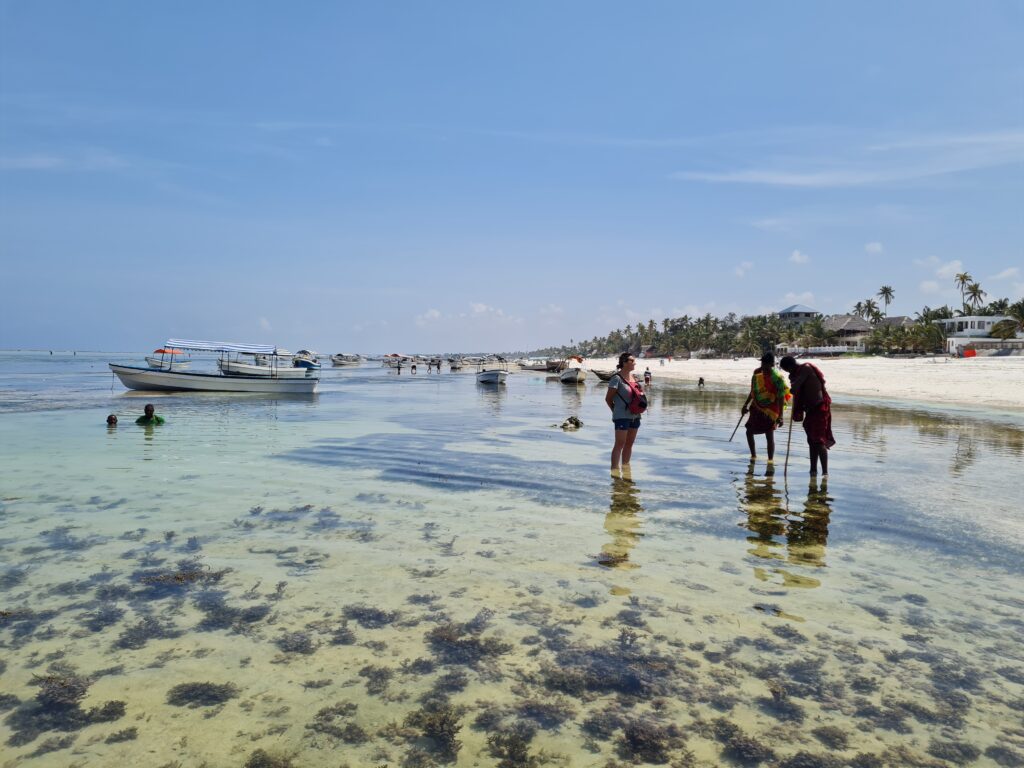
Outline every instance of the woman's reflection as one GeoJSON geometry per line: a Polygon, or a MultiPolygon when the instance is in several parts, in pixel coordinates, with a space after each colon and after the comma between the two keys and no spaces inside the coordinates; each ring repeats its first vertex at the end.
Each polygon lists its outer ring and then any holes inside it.
{"type": "Polygon", "coordinates": [[[630,561],[630,552],[636,545],[639,538],[643,536],[641,515],[643,508],[640,502],[638,489],[631,477],[631,469],[627,466],[612,472],[609,509],[604,522],[604,528],[611,538],[598,556],[598,563],[604,567],[629,569],[639,567],[630,561]]]}
{"type": "Polygon", "coordinates": [[[798,588],[813,588],[821,585],[818,579],[788,570],[783,563],[801,567],[821,568],[825,566],[825,554],[831,508],[825,479],[819,487],[812,479],[802,512],[790,511],[781,491],[775,485],[773,466],[769,464],[763,476],[756,475],[752,461],[746,473],[739,505],[747,517],[746,528],[753,534],[746,539],[753,546],[747,551],[750,555],[765,560],[776,561],[769,567],[754,567],[755,576],[762,581],[781,579],[783,586],[798,588]]]}

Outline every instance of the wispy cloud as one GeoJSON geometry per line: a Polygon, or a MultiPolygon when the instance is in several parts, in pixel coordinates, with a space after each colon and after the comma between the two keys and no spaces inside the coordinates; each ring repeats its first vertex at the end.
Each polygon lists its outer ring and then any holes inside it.
{"type": "Polygon", "coordinates": [[[949,279],[954,277],[955,275],[964,271],[962,260],[952,260],[940,265],[935,271],[936,276],[949,279]]]}
{"type": "Polygon", "coordinates": [[[1010,267],[998,273],[990,278],[991,280],[998,281],[1005,280],[1018,277],[1020,273],[1019,267],[1010,267]]]}
{"type": "Polygon", "coordinates": [[[414,319],[415,324],[419,327],[424,327],[434,322],[439,321],[442,317],[442,313],[433,307],[421,314],[416,316],[414,319]]]}
{"type": "Polygon", "coordinates": [[[927,295],[939,293],[940,289],[939,282],[932,280],[921,281],[919,288],[920,292],[927,295]]]}
{"type": "Polygon", "coordinates": [[[793,159],[772,158],[746,168],[704,171],[689,170],[672,174],[677,179],[718,183],[748,184],[804,188],[825,188],[882,185],[986,168],[1024,163],[1024,131],[1004,131],[955,136],[918,136],[896,141],[846,149],[834,157],[793,159]]]}
{"type": "Polygon", "coordinates": [[[789,257],[789,261],[795,264],[805,264],[809,262],[809,256],[805,254],[798,250],[794,250],[789,257]]]}
{"type": "Polygon", "coordinates": [[[128,159],[102,149],[91,149],[64,153],[29,153],[0,156],[0,170],[9,171],[106,171],[122,169],[129,166],[128,159]]]}
{"type": "Polygon", "coordinates": [[[801,304],[810,305],[814,303],[815,299],[814,294],[809,291],[799,293],[789,292],[784,296],[784,301],[790,304],[801,304]]]}
{"type": "Polygon", "coordinates": [[[881,254],[884,250],[883,244],[880,242],[874,241],[876,242],[870,242],[865,244],[864,248],[865,252],[872,254],[881,254]]]}
{"type": "Polygon", "coordinates": [[[749,261],[743,261],[733,269],[734,274],[741,279],[744,278],[746,274],[754,268],[754,263],[749,261]]]}

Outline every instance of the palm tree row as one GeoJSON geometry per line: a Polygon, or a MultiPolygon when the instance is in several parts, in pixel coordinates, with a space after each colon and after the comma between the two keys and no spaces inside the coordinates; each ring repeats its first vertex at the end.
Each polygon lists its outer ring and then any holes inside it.
{"type": "MultiPolygon", "coordinates": [[[[828,328],[822,317],[813,318],[800,327],[782,322],[776,314],[739,317],[731,313],[720,319],[708,313],[701,317],[664,318],[659,324],[654,319],[611,331],[608,335],[536,351],[537,355],[554,356],[581,354],[589,356],[614,356],[625,350],[637,353],[652,348],[658,354],[684,357],[692,355],[711,356],[754,355],[773,350],[781,343],[805,346],[823,346],[836,342],[836,333],[828,328]]],[[[945,339],[944,330],[935,321],[968,313],[966,301],[963,312],[945,306],[934,308],[926,306],[916,313],[913,326],[895,327],[878,322],[883,316],[873,298],[854,305],[854,314],[873,320],[876,326],[866,340],[868,351],[934,352],[943,350],[945,339]]],[[[976,282],[969,281],[964,289],[964,298],[970,297],[975,310],[983,314],[1007,314],[1010,319],[999,322],[992,334],[1008,338],[1024,330],[1024,300],[1011,305],[1007,299],[999,299],[984,307],[978,306],[986,294],[976,282]]],[[[891,287],[883,285],[878,294],[887,309],[895,294],[891,287]]]]}

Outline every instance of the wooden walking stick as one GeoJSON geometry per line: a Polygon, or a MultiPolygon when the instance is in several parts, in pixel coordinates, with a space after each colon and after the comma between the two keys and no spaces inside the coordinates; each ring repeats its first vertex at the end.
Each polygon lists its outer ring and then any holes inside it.
{"type": "Polygon", "coordinates": [[[746,414],[741,412],[741,416],[737,423],[736,427],[734,429],[732,434],[727,442],[731,442],[736,433],[741,422],[743,418],[746,414]]]}
{"type": "Polygon", "coordinates": [[[788,473],[788,462],[790,454],[790,450],[792,433],[793,424],[792,413],[791,416],[787,441],[787,447],[785,460],[784,465],[784,478],[786,478],[788,473]]]}

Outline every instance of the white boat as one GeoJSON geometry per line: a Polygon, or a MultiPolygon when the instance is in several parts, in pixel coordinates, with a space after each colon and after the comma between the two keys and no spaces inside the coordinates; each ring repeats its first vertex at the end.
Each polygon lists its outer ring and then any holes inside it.
{"type": "Polygon", "coordinates": [[[145,356],[145,361],[151,368],[175,370],[180,370],[188,367],[191,361],[187,359],[180,359],[178,356],[185,354],[181,351],[162,348],[156,350],[149,356],[145,356]]]}
{"type": "Polygon", "coordinates": [[[461,370],[463,366],[463,361],[461,357],[453,357],[448,359],[448,363],[451,371],[461,370]]]}
{"type": "Polygon", "coordinates": [[[218,367],[222,373],[232,375],[290,378],[306,378],[315,375],[315,370],[307,368],[294,366],[289,359],[279,365],[276,361],[280,358],[275,358],[269,363],[258,362],[248,363],[235,359],[218,359],[218,367]]]}
{"type": "Polygon", "coordinates": [[[578,356],[574,356],[567,359],[568,366],[560,372],[559,378],[562,383],[571,384],[577,384],[585,382],[587,371],[582,366],[583,358],[578,356]]]}
{"type": "Polygon", "coordinates": [[[316,353],[306,350],[299,350],[292,359],[293,366],[299,368],[318,369],[322,368],[316,353]]]}
{"type": "MultiPolygon", "coordinates": [[[[195,372],[128,366],[110,363],[109,367],[128,389],[146,391],[192,391],[282,394],[313,394],[320,380],[315,371],[303,370],[301,378],[273,374],[269,376],[238,375],[233,373],[195,372]]],[[[219,353],[222,360],[229,360],[231,355],[241,354],[274,356],[279,351],[271,345],[252,345],[171,339],[164,346],[168,349],[219,353]]],[[[280,371],[290,371],[299,369],[283,368],[280,371]]]]}
{"type": "Polygon", "coordinates": [[[505,384],[508,374],[508,366],[507,361],[500,357],[482,361],[479,365],[476,375],[477,382],[481,384],[505,384]]]}
{"type": "Polygon", "coordinates": [[[358,355],[354,355],[339,353],[331,356],[332,365],[336,367],[347,366],[359,366],[362,362],[362,358],[358,355]]]}

